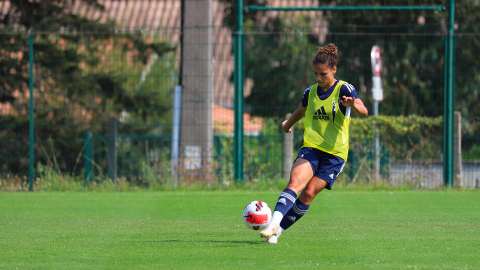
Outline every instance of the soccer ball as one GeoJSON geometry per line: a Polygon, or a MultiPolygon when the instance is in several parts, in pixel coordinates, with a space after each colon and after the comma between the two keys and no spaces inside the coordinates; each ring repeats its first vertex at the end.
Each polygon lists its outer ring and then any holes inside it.
{"type": "Polygon", "coordinates": [[[265,228],[271,220],[272,216],[272,212],[267,203],[260,201],[251,201],[245,208],[243,212],[243,219],[246,226],[254,230],[259,230],[265,228]]]}

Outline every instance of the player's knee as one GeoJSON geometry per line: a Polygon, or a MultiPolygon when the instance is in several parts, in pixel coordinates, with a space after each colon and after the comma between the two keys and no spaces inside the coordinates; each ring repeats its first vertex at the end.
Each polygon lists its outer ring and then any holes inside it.
{"type": "Polygon", "coordinates": [[[287,188],[292,190],[296,192],[297,193],[303,189],[305,184],[299,178],[295,177],[291,177],[289,182],[287,186],[287,188]]]}
{"type": "Polygon", "coordinates": [[[316,197],[318,193],[315,189],[307,188],[305,191],[304,199],[307,201],[311,201],[316,197]]]}
{"type": "Polygon", "coordinates": [[[316,195],[316,194],[310,191],[307,190],[309,189],[305,189],[301,194],[299,198],[302,203],[305,204],[311,204],[311,203],[314,199],[316,195]]]}

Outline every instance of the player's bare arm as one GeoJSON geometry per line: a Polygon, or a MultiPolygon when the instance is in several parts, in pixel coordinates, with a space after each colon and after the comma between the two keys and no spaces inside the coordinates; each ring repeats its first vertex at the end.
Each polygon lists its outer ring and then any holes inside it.
{"type": "Polygon", "coordinates": [[[291,116],[288,120],[283,121],[282,126],[283,131],[286,133],[290,133],[292,132],[291,127],[297,122],[302,119],[302,118],[305,114],[307,110],[308,105],[305,107],[303,107],[301,101],[299,105],[299,106],[291,116]]]}
{"type": "Polygon", "coordinates": [[[366,116],[368,115],[368,111],[361,100],[354,97],[349,97],[343,96],[341,100],[342,105],[346,107],[350,107],[354,110],[357,115],[366,116]]]}

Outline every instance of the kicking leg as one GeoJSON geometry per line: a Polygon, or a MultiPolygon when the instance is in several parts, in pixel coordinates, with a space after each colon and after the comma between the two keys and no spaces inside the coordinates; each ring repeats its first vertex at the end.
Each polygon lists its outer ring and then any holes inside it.
{"type": "Polygon", "coordinates": [[[306,213],[309,208],[311,203],[316,196],[327,186],[327,182],[315,176],[314,176],[303,190],[299,197],[295,202],[292,208],[289,210],[280,223],[280,226],[282,231],[287,229],[291,226],[302,217],[306,213]]]}
{"type": "Polygon", "coordinates": [[[302,202],[307,205],[310,205],[311,203],[318,194],[326,187],[328,183],[322,179],[316,176],[315,175],[302,192],[299,197],[302,202]]]}
{"type": "Polygon", "coordinates": [[[268,226],[261,232],[261,237],[271,237],[274,235],[279,235],[281,232],[280,223],[287,212],[291,209],[295,202],[298,193],[305,187],[308,182],[313,176],[313,171],[309,161],[302,158],[298,158],[293,165],[291,173],[289,182],[286,189],[282,192],[277,202],[273,215],[272,219],[268,226]]]}

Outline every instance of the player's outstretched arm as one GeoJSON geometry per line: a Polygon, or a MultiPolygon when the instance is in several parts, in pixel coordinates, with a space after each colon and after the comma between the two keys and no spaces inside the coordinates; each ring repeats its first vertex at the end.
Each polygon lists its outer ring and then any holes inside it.
{"type": "Polygon", "coordinates": [[[282,126],[283,131],[286,133],[290,133],[292,132],[291,127],[297,122],[302,119],[302,118],[305,114],[307,110],[308,105],[305,107],[303,107],[301,101],[299,105],[299,106],[291,116],[288,120],[283,121],[282,126]]]}
{"type": "Polygon", "coordinates": [[[343,96],[341,100],[342,105],[346,107],[350,107],[354,110],[356,114],[363,116],[367,116],[368,115],[368,111],[361,100],[362,99],[357,99],[354,97],[349,97],[343,96]]]}

